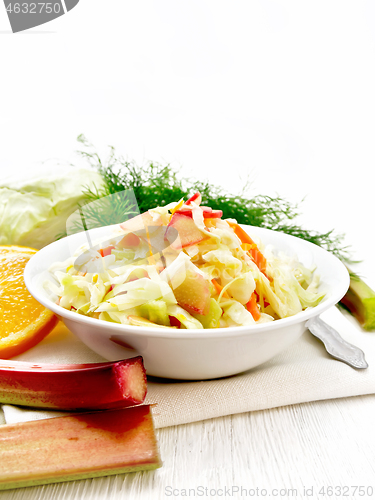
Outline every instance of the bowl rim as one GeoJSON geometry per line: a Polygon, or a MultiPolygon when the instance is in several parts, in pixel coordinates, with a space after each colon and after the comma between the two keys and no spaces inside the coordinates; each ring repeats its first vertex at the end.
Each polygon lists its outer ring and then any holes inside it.
{"type": "MultiPolygon", "coordinates": [[[[24,275],[25,284],[31,295],[39,302],[57,315],[71,321],[94,326],[96,330],[100,327],[112,330],[114,334],[126,334],[164,338],[187,339],[213,339],[257,334],[266,331],[272,331],[304,322],[313,317],[319,315],[339,302],[349,288],[350,280],[349,272],[345,266],[336,256],[324,249],[312,243],[297,237],[277,231],[248,225],[240,224],[244,229],[251,228],[254,233],[275,233],[286,239],[298,241],[299,245],[304,245],[314,253],[319,253],[327,258],[340,270],[339,283],[331,295],[314,307],[302,311],[292,316],[265,323],[252,325],[224,327],[212,329],[172,329],[156,327],[143,327],[109,322],[85,316],[66,309],[54,303],[39,291],[38,286],[34,286],[33,279],[36,274],[35,267],[44,255],[48,255],[59,246],[67,244],[67,239],[77,237],[77,233],[56,241],[43,248],[33,255],[25,266],[24,275]]],[[[88,233],[104,229],[118,227],[117,224],[100,228],[90,229],[88,233]]],[[[48,267],[42,271],[48,271],[48,267]]]]}

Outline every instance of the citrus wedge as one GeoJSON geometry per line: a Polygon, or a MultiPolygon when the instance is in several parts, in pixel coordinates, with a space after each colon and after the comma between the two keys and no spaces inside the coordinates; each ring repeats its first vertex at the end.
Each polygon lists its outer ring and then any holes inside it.
{"type": "Polygon", "coordinates": [[[31,248],[16,246],[0,246],[0,358],[8,359],[24,352],[37,344],[54,328],[58,321],[57,317],[50,311],[45,308],[32,297],[25,286],[23,275],[24,269],[28,261],[37,251],[31,248]]]}

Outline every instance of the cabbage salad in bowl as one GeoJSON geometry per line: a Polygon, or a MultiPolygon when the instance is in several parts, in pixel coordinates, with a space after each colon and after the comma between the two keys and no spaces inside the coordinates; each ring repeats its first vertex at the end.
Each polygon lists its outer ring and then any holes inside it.
{"type": "Polygon", "coordinates": [[[222,219],[222,211],[201,206],[201,195],[197,193],[186,201],[182,200],[150,210],[119,225],[107,241],[81,247],[65,262],[55,264],[49,269],[57,283],[45,285],[59,297],[58,304],[67,310],[98,319],[122,324],[163,328],[206,329],[260,324],[291,316],[317,305],[325,295],[318,290],[319,278],[313,269],[308,269],[294,258],[252,239],[245,230],[232,219],[222,219]]]}

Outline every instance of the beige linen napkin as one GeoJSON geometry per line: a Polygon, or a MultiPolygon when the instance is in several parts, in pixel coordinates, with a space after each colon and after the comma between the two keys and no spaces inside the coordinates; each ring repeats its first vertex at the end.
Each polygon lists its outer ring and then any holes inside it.
{"type": "MultiPolygon", "coordinates": [[[[363,332],[349,316],[340,312],[337,308],[333,308],[322,315],[323,319],[337,329],[345,340],[356,345],[362,349],[370,366],[367,370],[356,370],[343,363],[333,359],[328,355],[320,341],[306,331],[301,338],[286,350],[265,364],[242,374],[221,379],[197,382],[175,381],[149,377],[146,403],[157,403],[153,411],[156,428],[197,421],[226,415],[312,401],[375,393],[375,333],[363,332]]],[[[40,344],[17,359],[34,362],[65,363],[97,362],[103,359],[91,351],[68,331],[63,324],[59,324],[54,331],[40,344]]],[[[61,412],[28,410],[10,405],[3,405],[4,416],[7,423],[38,419],[61,415],[61,412]]]]}

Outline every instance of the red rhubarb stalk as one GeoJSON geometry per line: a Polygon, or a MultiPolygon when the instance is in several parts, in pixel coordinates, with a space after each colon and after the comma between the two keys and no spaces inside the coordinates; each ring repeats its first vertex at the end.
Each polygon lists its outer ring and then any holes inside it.
{"type": "Polygon", "coordinates": [[[0,426],[0,454],[2,465],[0,472],[0,490],[32,486],[42,484],[98,477],[157,468],[161,466],[151,413],[149,404],[131,408],[74,415],[0,426]]]}
{"type": "Polygon", "coordinates": [[[99,409],[119,408],[141,404],[146,396],[147,388],[145,368],[141,357],[136,357],[125,360],[101,363],[60,365],[23,363],[18,361],[0,360],[0,402],[2,403],[64,410],[99,409]]]}
{"type": "Polygon", "coordinates": [[[202,201],[202,197],[200,193],[198,192],[197,192],[189,198],[186,203],[186,205],[190,205],[193,201],[194,202],[198,205],[200,205],[201,201],[202,201]]]}

